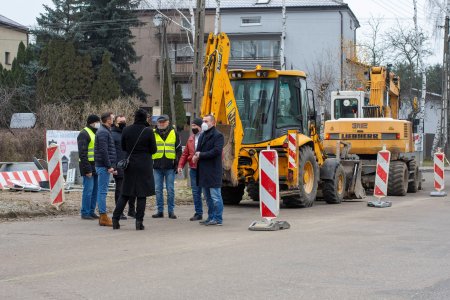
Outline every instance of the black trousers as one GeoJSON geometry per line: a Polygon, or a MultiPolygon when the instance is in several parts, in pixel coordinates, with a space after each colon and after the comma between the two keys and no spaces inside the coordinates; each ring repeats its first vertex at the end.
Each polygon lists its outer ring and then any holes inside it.
{"type": "MultiPolygon", "coordinates": [[[[115,183],[115,201],[116,207],[120,197],[122,189],[123,177],[120,178],[114,177],[115,183]]],[[[128,212],[132,212],[134,213],[136,209],[135,206],[135,198],[131,198],[128,202],[129,208],[128,207],[128,212]]]]}
{"type": "MultiPolygon", "coordinates": [[[[134,201],[134,197],[125,196],[121,195],[118,201],[114,210],[112,219],[117,220],[119,220],[121,216],[128,201],[132,200],[133,201],[134,201]]],[[[146,197],[137,197],[136,214],[136,221],[143,221],[146,205],[146,197]]]]}

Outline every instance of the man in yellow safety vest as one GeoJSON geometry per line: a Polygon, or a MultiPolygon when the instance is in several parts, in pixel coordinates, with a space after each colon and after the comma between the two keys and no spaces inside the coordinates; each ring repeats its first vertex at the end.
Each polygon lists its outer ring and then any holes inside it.
{"type": "Polygon", "coordinates": [[[174,212],[175,203],[174,186],[175,175],[177,171],[178,162],[182,153],[182,149],[179,137],[175,129],[171,126],[169,126],[169,117],[166,115],[161,115],[157,120],[157,127],[154,132],[157,148],[157,152],[152,155],[154,172],[155,188],[157,207],[157,212],[151,217],[156,218],[160,218],[164,217],[164,201],[163,190],[164,180],[167,191],[167,197],[168,215],[172,220],[177,218],[174,212]]]}
{"type": "Polygon", "coordinates": [[[98,179],[95,168],[94,152],[95,142],[95,134],[100,125],[100,118],[96,115],[90,115],[87,119],[87,126],[81,130],[77,138],[79,158],[79,164],[80,172],[83,178],[83,187],[81,209],[81,219],[97,219],[99,218],[95,211],[97,195],[98,179]]]}

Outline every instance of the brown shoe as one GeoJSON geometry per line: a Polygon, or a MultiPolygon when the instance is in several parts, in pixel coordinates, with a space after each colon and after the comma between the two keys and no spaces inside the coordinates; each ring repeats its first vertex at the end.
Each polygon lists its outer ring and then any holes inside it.
{"type": "Polygon", "coordinates": [[[108,214],[100,214],[99,223],[100,226],[107,226],[112,227],[112,220],[106,215],[108,214]]]}

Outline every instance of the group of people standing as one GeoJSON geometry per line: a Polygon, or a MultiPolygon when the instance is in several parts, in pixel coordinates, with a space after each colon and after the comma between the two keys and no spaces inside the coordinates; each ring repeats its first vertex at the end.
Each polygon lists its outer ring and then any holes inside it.
{"type": "Polygon", "coordinates": [[[88,117],[86,127],[81,130],[77,138],[80,162],[80,171],[83,178],[83,190],[80,214],[82,219],[99,219],[99,226],[110,226],[114,229],[120,229],[119,220],[127,218],[123,212],[128,202],[128,217],[136,218],[136,230],[142,230],[147,197],[156,195],[157,210],[152,218],[164,218],[164,200],[163,187],[167,189],[167,210],[169,219],[177,219],[175,212],[175,174],[181,172],[188,163],[195,212],[190,221],[198,221],[206,226],[222,225],[223,203],[221,195],[222,171],[222,151],[224,144],[224,137],[215,127],[215,117],[209,114],[201,119],[194,119],[191,125],[192,132],[183,151],[178,133],[171,125],[168,115],[161,115],[157,120],[157,128],[153,129],[148,122],[149,116],[145,110],[139,108],[134,115],[134,123],[126,127],[126,118],[121,115],[115,116],[110,112],[102,114],[100,118],[94,114],[88,117]],[[107,216],[106,201],[111,174],[115,181],[115,208],[111,219],[107,216]],[[206,201],[209,216],[203,221],[202,192],[206,201]],[[117,162],[127,160],[126,168],[118,168],[117,162]],[[97,206],[99,215],[94,212],[97,206]]]}

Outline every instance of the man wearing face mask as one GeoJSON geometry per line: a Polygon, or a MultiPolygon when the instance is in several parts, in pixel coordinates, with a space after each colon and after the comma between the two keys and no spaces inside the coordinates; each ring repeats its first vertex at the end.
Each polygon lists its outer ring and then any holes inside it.
{"type": "Polygon", "coordinates": [[[198,118],[195,118],[191,125],[192,134],[189,138],[180,159],[178,166],[178,173],[181,173],[183,169],[187,162],[189,162],[189,170],[191,185],[192,193],[194,202],[195,212],[194,216],[190,218],[190,221],[202,220],[203,210],[202,205],[202,201],[201,197],[202,193],[201,188],[197,184],[196,176],[196,172],[197,164],[192,161],[192,159],[195,154],[195,149],[197,148],[198,142],[201,132],[202,119],[198,118]]]}
{"type": "MultiPolygon", "coordinates": [[[[114,125],[111,130],[112,136],[114,141],[116,153],[116,161],[118,162],[123,159],[127,159],[127,152],[123,151],[121,146],[122,132],[126,125],[126,118],[122,115],[115,116],[114,125]]],[[[117,174],[113,175],[115,182],[115,201],[116,207],[122,190],[122,186],[124,175],[123,169],[117,168],[117,174]]],[[[131,199],[128,203],[128,216],[135,218],[136,213],[135,204],[135,199],[131,199]]],[[[128,218],[122,213],[120,219],[125,220],[128,218]]]]}
{"type": "Polygon", "coordinates": [[[94,154],[95,134],[100,125],[100,118],[96,115],[89,115],[87,119],[87,126],[81,130],[77,138],[79,158],[79,164],[80,172],[83,178],[83,187],[81,207],[80,213],[82,219],[87,219],[91,220],[100,218],[95,213],[95,209],[97,201],[97,195],[98,177],[95,168],[94,154]]]}
{"type": "Polygon", "coordinates": [[[164,218],[164,199],[163,192],[164,180],[167,191],[167,197],[168,215],[170,219],[177,219],[176,215],[174,214],[175,200],[174,188],[175,174],[177,171],[178,162],[181,155],[182,149],[179,137],[173,126],[169,126],[169,117],[166,115],[161,115],[157,120],[157,127],[154,132],[157,148],[157,152],[152,155],[153,161],[154,176],[157,207],[157,212],[151,217],[156,218],[164,218]]]}
{"type": "Polygon", "coordinates": [[[215,128],[216,123],[214,115],[207,115],[203,117],[202,130],[203,132],[199,139],[195,154],[192,161],[197,164],[197,180],[198,186],[202,187],[208,208],[208,217],[205,221],[201,221],[200,224],[211,226],[221,226],[223,221],[222,215],[223,213],[223,202],[221,194],[222,178],[222,152],[224,144],[224,135],[215,128]]]}

